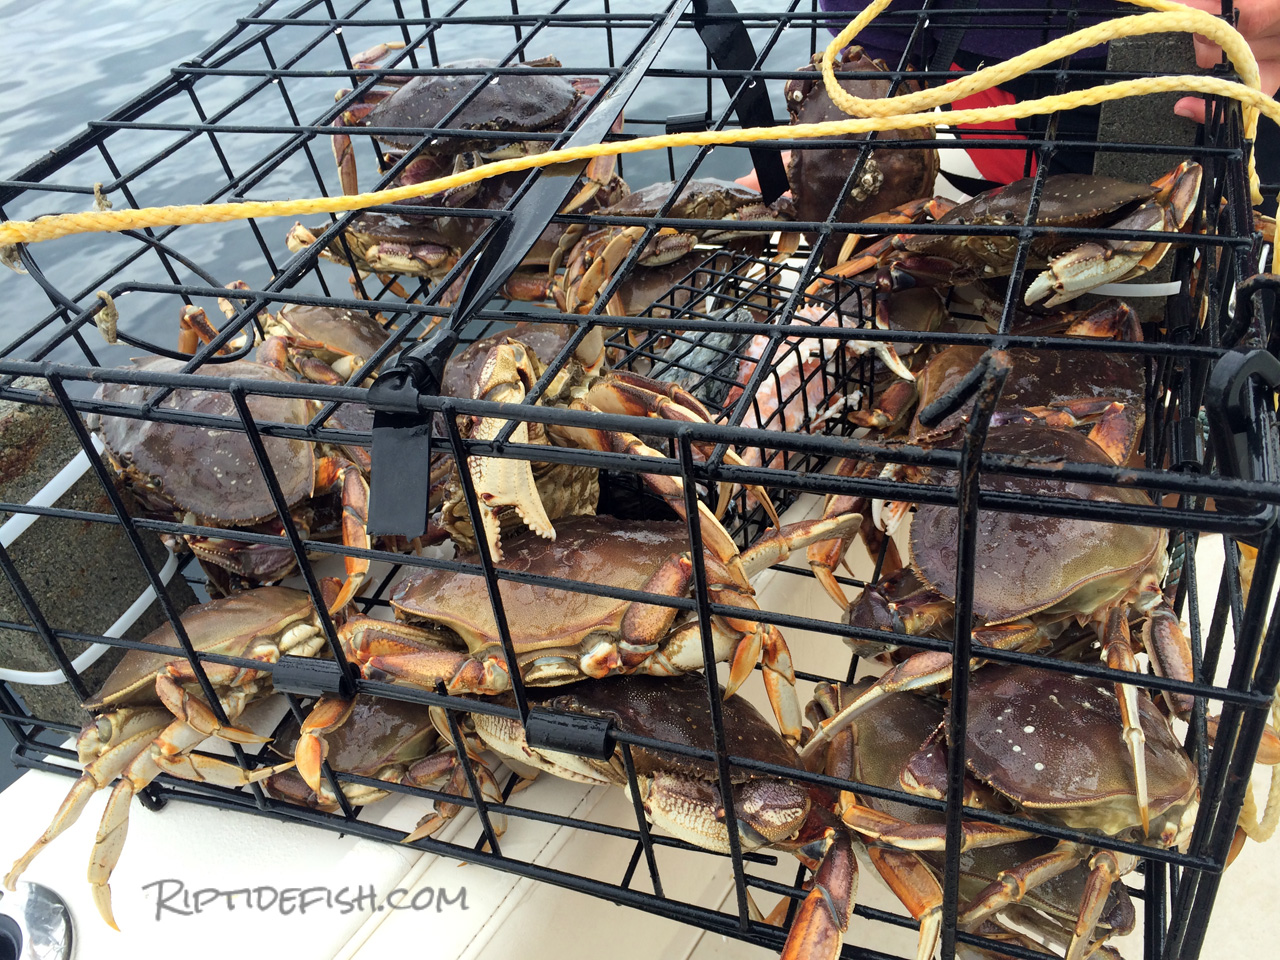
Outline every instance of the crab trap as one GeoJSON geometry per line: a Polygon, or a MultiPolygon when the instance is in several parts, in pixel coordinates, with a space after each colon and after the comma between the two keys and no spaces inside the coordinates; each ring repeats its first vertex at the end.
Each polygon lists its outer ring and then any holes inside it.
{"type": "MultiPolygon", "coordinates": [[[[4,284],[0,398],[64,413],[109,507],[0,503],[22,525],[64,520],[120,528],[167,622],[144,641],[119,640],[46,615],[6,539],[0,566],[26,617],[1,624],[50,656],[85,707],[84,776],[49,831],[116,775],[105,826],[121,830],[134,794],[150,807],[174,798],[399,843],[364,812],[388,794],[421,798],[414,847],[576,890],[799,957],[885,957],[877,930],[919,930],[920,951],[1011,956],[1196,958],[1238,834],[1259,836],[1246,795],[1254,763],[1280,760],[1268,720],[1279,675],[1275,278],[1261,273],[1239,109],[1214,101],[1193,145],[1099,142],[1078,112],[1050,113],[995,128],[924,127],[845,138],[689,145],[526,170],[353,212],[96,233],[14,249],[4,284]],[[626,788],[636,816],[625,827],[535,810],[498,765],[626,788]],[[630,853],[575,874],[511,854],[507,839],[539,821],[611,838],[630,853]],[[728,906],[676,895],[664,866],[676,850],[729,864],[735,890],[728,906]],[[201,598],[229,597],[182,611],[145,539],[160,536],[201,598]],[[878,911],[853,899],[855,856],[890,881],[902,907],[878,911]],[[288,700],[269,747],[237,724],[248,701],[288,700]],[[1151,185],[1094,178],[1099,151],[1156,170],[1151,185]],[[102,643],[115,673],[89,683],[72,662],[81,643],[102,643]],[[939,169],[979,197],[946,202],[939,169]],[[1005,191],[980,181],[999,165],[1016,167],[1005,191]],[[232,744],[231,759],[206,752],[210,733],[232,744]],[[754,167],[761,192],[731,182],[754,167]],[[370,731],[396,729],[391,751],[370,731]]],[[[115,209],[339,194],[412,183],[565,146],[843,118],[812,60],[844,22],[810,4],[461,1],[454,4],[267,2],[159,83],[0,185],[0,215],[17,221],[107,200],[115,209]]],[[[901,96],[973,73],[964,36],[1051,38],[1132,10],[1098,5],[934,8],[882,13],[876,43],[898,45],[890,63],[850,50],[835,63],[844,89],[861,98],[901,96]]],[[[76,776],[75,725],[37,714],[10,673],[0,703],[20,764],[76,776]]],[[[1022,78],[1044,96],[1125,78],[1086,49],[1022,78]]],[[[104,842],[91,877],[105,913],[111,864],[123,853],[104,842]]]]}

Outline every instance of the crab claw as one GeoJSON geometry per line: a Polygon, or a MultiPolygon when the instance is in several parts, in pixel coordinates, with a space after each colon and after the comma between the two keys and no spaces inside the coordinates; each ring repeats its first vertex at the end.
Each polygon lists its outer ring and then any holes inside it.
{"type": "Polygon", "coordinates": [[[827,826],[820,841],[822,849],[821,861],[813,880],[812,888],[799,909],[781,954],[781,960],[817,960],[824,957],[833,960],[840,955],[843,935],[848,928],[855,899],[858,873],[850,836],[846,830],[827,826]]]}
{"type": "MultiPolygon", "coordinates": [[[[538,493],[530,461],[472,456],[468,458],[468,466],[476,492],[487,543],[494,560],[500,560],[502,556],[497,508],[511,505],[529,528],[545,539],[555,540],[555,530],[538,493]]],[[[508,339],[492,348],[473,391],[474,398],[492,401],[517,404],[523,401],[536,378],[534,364],[527,348],[517,340],[508,339]]],[[[471,432],[476,439],[491,440],[505,427],[507,420],[493,418],[477,418],[471,432]]],[[[518,443],[530,443],[528,424],[522,422],[517,425],[511,439],[518,443]]]]}
{"type": "Polygon", "coordinates": [[[349,719],[355,704],[354,700],[325,696],[314,705],[311,712],[303,722],[295,749],[295,759],[297,770],[313,793],[320,795],[324,780],[322,765],[328,753],[328,745],[323,736],[341,726],[349,719]]]}
{"type": "MultiPolygon", "coordinates": [[[[1101,285],[1135,278],[1148,272],[1165,256],[1171,244],[1153,240],[1108,240],[1087,242],[1051,260],[1048,268],[1036,277],[1027,290],[1024,301],[1030,305],[1052,294],[1045,306],[1053,306],[1071,300],[1101,285]]],[[[1113,229],[1141,230],[1156,233],[1169,233],[1181,230],[1195,208],[1203,174],[1202,166],[1186,160],[1173,171],[1151,184],[1157,193],[1127,216],[1109,226],[1113,229]]]]}
{"type": "Polygon", "coordinates": [[[850,724],[863,711],[875,702],[892,693],[936,685],[950,678],[952,670],[952,659],[949,653],[938,651],[927,651],[909,658],[886,672],[879,680],[828,720],[805,745],[800,752],[801,761],[808,768],[813,769],[812,764],[820,763],[828,744],[835,735],[850,724]]]}

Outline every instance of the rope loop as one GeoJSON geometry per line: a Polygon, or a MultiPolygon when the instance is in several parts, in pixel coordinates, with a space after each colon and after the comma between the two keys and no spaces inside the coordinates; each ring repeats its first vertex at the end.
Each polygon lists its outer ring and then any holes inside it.
{"type": "MultiPolygon", "coordinates": [[[[875,0],[827,46],[820,64],[824,83],[832,99],[851,119],[810,124],[668,134],[559,150],[487,163],[438,179],[366,193],[312,199],[173,206],[52,215],[33,221],[0,221],[0,261],[13,267],[17,262],[15,245],[50,240],[84,232],[109,232],[267,217],[341,213],[439,193],[503,174],[577,160],[687,146],[711,146],[856,135],[939,124],[938,107],[1005,82],[1072,53],[1121,37],[1168,32],[1188,32],[1202,35],[1221,46],[1243,82],[1211,76],[1184,75],[1121,81],[1003,106],[951,111],[946,118],[947,125],[976,124],[1041,115],[1128,97],[1173,91],[1234,99],[1242,105],[1245,137],[1253,140],[1260,114],[1280,123],[1280,104],[1262,92],[1257,60],[1239,32],[1219,18],[1168,0],[1124,0],[1157,12],[1113,19],[1063,36],[1016,57],[941,86],[897,97],[870,100],[851,96],[834,78],[834,61],[839,52],[892,1],[875,0]]],[[[1247,168],[1253,204],[1262,202],[1253,154],[1247,168]]],[[[1273,245],[1272,272],[1280,273],[1280,245],[1273,245]]]]}

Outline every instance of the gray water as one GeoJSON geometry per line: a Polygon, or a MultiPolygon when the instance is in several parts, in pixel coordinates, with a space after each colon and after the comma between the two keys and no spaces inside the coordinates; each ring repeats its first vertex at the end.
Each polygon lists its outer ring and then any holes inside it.
{"type": "MultiPolygon", "coordinates": [[[[211,45],[255,5],[231,0],[15,0],[0,3],[0,30],[7,56],[0,58],[0,177],[9,177],[166,76],[171,67],[211,45]]],[[[180,231],[180,248],[223,283],[241,278],[260,286],[267,278],[260,251],[235,232],[196,227],[180,231]]],[[[88,238],[35,248],[37,258],[63,293],[70,295],[120,257],[126,248],[108,238],[88,238]]],[[[226,178],[211,151],[189,148],[154,181],[155,194],[139,193],[140,203],[194,202],[226,178]]],[[[0,343],[5,343],[50,311],[49,299],[30,278],[0,270],[0,343]]],[[[628,106],[629,115],[659,118],[703,110],[706,81],[646,81],[628,106]]],[[[545,31],[527,51],[530,58],[555,53],[567,66],[596,67],[608,62],[599,32],[584,37],[563,29],[545,31]]],[[[442,29],[437,42],[442,62],[509,50],[513,35],[509,26],[442,29]]],[[[171,300],[155,303],[132,297],[121,306],[133,332],[171,344],[175,316],[171,300]]],[[[659,56],[658,68],[702,68],[707,64],[704,48],[691,30],[678,30],[659,56]]],[[[291,81],[290,93],[303,120],[311,120],[330,103],[342,80],[291,81]]],[[[90,208],[84,195],[45,193],[25,197],[5,211],[12,218],[90,208]]],[[[270,177],[254,197],[315,195],[314,178],[299,164],[270,177]]],[[[809,59],[809,31],[789,30],[766,65],[772,70],[794,69],[809,59]]],[[[623,172],[634,188],[670,178],[665,153],[627,158],[623,172]]],[[[746,151],[720,148],[699,168],[699,175],[732,179],[750,168],[746,151]]],[[[201,83],[213,102],[225,102],[252,82],[233,77],[201,83]]],[[[397,35],[383,27],[346,30],[352,51],[397,35]]],[[[509,0],[472,0],[461,12],[471,16],[509,14],[509,0]]],[[[124,364],[138,351],[122,346],[110,348],[96,341],[91,345],[100,363],[124,364]]],[[[0,789],[14,779],[8,732],[0,725],[0,789]]],[[[168,282],[152,258],[129,268],[128,279],[168,282]]],[[[331,42],[301,65],[310,69],[342,67],[331,42]]],[[[263,221],[279,263],[288,259],[280,221],[263,221]]],[[[643,0],[613,0],[613,12],[650,12],[654,5],[643,0]]],[[[737,0],[739,10],[771,11],[787,5],[773,0],[737,0]]],[[[274,115],[237,113],[231,122],[287,123],[278,110],[274,115]]],[[[66,172],[52,176],[53,181],[81,185],[110,177],[66,172]]],[[[391,4],[374,2],[361,10],[361,17],[393,16],[391,4]]],[[[599,0],[569,1],[566,12],[598,12],[599,0]]],[[[249,156],[259,156],[279,140],[268,137],[252,141],[249,156]]],[[[776,118],[786,118],[779,84],[770,92],[776,118]]],[[[147,146],[154,151],[177,135],[153,133],[147,146]]],[[[54,358],[83,364],[80,351],[68,348],[54,358]]],[[[550,0],[521,3],[522,11],[551,9],[550,0]]],[[[328,145],[321,139],[315,151],[320,163],[329,163],[328,145]]],[[[694,156],[689,150],[676,153],[677,174],[694,156]]],[[[330,274],[338,291],[345,289],[345,268],[330,274]]],[[[234,65],[260,68],[262,60],[242,56],[234,65]]],[[[767,39],[768,29],[752,28],[757,48],[767,39]]],[[[718,109],[726,100],[718,80],[712,87],[718,109]]],[[[270,14],[285,15],[298,4],[282,3],[270,14]]],[[[298,43],[286,27],[283,50],[298,43]]],[[[164,108],[146,119],[173,120],[164,108]]],[[[336,178],[326,171],[327,182],[336,191],[336,178]]]]}

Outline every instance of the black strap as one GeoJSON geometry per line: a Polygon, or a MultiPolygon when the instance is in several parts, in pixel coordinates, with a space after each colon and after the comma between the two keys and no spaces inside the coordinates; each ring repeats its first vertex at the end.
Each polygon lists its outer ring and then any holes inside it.
{"type": "MultiPolygon", "coordinates": [[[[749,34],[740,18],[732,0],[693,0],[695,28],[717,68],[727,73],[723,80],[731,97],[736,94],[735,111],[741,126],[745,128],[775,126],[775,120],[765,83],[752,83],[742,89],[738,89],[745,79],[741,76],[729,76],[728,72],[749,71],[754,68],[757,57],[749,34]]],[[[756,142],[749,147],[764,202],[771,203],[789,188],[779,148],[756,142]]]]}
{"type": "MultiPolygon", "coordinates": [[[[444,364],[459,340],[462,330],[521,262],[574,187],[585,160],[545,167],[532,176],[505,216],[496,220],[478,241],[479,252],[451,316],[441,323],[432,337],[405,348],[393,364],[387,365],[369,390],[368,403],[374,412],[373,457],[376,467],[372,472],[367,529],[371,534],[421,536],[427,526],[429,508],[427,476],[432,444],[432,416],[418,411],[418,398],[439,393],[444,364]]],[[[664,18],[655,22],[641,47],[564,144],[565,148],[601,142],[678,23],[690,0],[673,0],[664,18]]]]}
{"type": "MultiPolygon", "coordinates": [[[[971,22],[971,17],[954,17],[953,22],[939,33],[934,54],[927,68],[931,71],[945,71],[949,70],[959,49],[962,40],[971,22]]],[[[953,0],[951,11],[958,11],[977,8],[979,0],[953,0]]]]}

